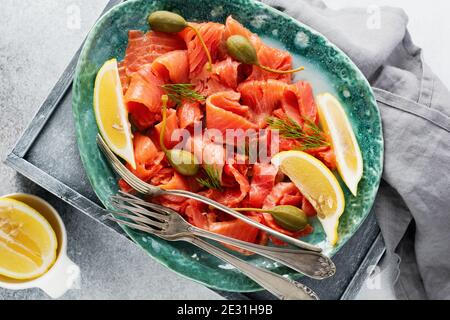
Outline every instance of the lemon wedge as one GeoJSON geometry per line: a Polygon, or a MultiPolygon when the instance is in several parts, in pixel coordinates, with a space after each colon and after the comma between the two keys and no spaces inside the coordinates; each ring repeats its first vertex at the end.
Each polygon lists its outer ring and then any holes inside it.
{"type": "Polygon", "coordinates": [[[331,139],[332,146],[335,153],[338,172],[353,195],[357,196],[358,184],[362,177],[363,173],[363,161],[361,152],[350,122],[340,102],[332,95],[328,93],[317,95],[316,100],[318,108],[320,123],[324,131],[328,133],[331,139]]]}
{"type": "Polygon", "coordinates": [[[30,279],[36,278],[44,273],[52,266],[56,259],[57,253],[57,239],[53,229],[45,218],[39,214],[36,210],[21,202],[12,199],[4,198],[0,198],[0,275],[19,280],[30,279]]]}
{"type": "Polygon", "coordinates": [[[274,165],[280,168],[281,171],[288,176],[301,192],[310,202],[316,210],[318,214],[318,218],[322,225],[330,244],[334,246],[338,240],[338,231],[339,219],[344,211],[345,205],[345,201],[344,194],[339,183],[333,173],[320,161],[307,153],[300,151],[287,151],[276,154],[271,160],[274,165]]]}
{"type": "Polygon", "coordinates": [[[128,119],[128,113],[125,107],[123,100],[122,88],[119,75],[118,67],[116,58],[106,62],[101,68],[98,73],[95,81],[94,96],[94,109],[97,123],[99,130],[105,141],[113,152],[129,163],[135,170],[136,166],[134,155],[131,128],[128,119]]]}

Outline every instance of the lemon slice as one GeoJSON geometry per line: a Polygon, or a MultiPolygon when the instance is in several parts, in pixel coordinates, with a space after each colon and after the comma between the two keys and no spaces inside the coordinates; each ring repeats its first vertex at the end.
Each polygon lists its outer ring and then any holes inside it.
{"type": "Polygon", "coordinates": [[[99,71],[96,78],[94,92],[94,110],[99,130],[105,141],[113,152],[129,163],[135,169],[136,167],[133,146],[131,128],[128,119],[128,113],[125,107],[123,100],[122,88],[119,75],[116,58],[106,62],[99,71]]]}
{"type": "Polygon", "coordinates": [[[332,95],[327,92],[316,97],[320,121],[321,126],[330,136],[333,149],[335,153],[338,172],[354,196],[357,195],[358,184],[362,177],[363,173],[363,161],[360,149],[351,125],[343,108],[339,101],[332,95]]]}
{"type": "Polygon", "coordinates": [[[301,192],[310,202],[316,210],[318,214],[318,218],[321,223],[331,245],[335,245],[338,240],[338,229],[339,219],[344,211],[345,205],[345,201],[344,194],[339,183],[333,173],[320,161],[307,153],[300,151],[286,151],[277,154],[272,158],[272,162],[275,166],[279,167],[282,172],[288,176],[301,192]]]}
{"type": "Polygon", "coordinates": [[[53,229],[44,217],[41,216],[36,210],[21,202],[6,198],[0,198],[0,274],[9,278],[22,280],[35,278],[43,274],[52,266],[56,259],[57,251],[57,239],[53,229]]]}

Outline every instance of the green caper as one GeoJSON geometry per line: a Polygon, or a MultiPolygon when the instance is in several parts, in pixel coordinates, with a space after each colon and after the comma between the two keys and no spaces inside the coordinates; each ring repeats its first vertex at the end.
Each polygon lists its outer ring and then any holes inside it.
{"type": "Polygon", "coordinates": [[[187,27],[188,25],[187,21],[181,16],[172,12],[166,11],[156,11],[149,15],[148,22],[152,30],[157,31],[169,33],[176,33],[181,31],[187,27]]]}
{"type": "Polygon", "coordinates": [[[287,230],[294,232],[300,231],[304,229],[308,224],[308,218],[306,214],[300,209],[294,206],[290,205],[282,205],[269,209],[245,208],[234,208],[235,211],[246,212],[259,212],[270,213],[274,219],[277,224],[287,230]]]}
{"type": "Polygon", "coordinates": [[[231,57],[240,62],[247,64],[258,64],[257,52],[251,42],[247,38],[240,35],[233,35],[228,38],[226,42],[227,50],[231,57]]]}
{"type": "Polygon", "coordinates": [[[199,166],[198,161],[195,155],[190,152],[183,150],[177,149],[167,150],[166,155],[168,160],[174,169],[179,173],[185,176],[193,176],[197,174],[199,170],[199,166]]]}
{"type": "Polygon", "coordinates": [[[308,224],[308,219],[305,213],[300,209],[294,206],[288,205],[279,206],[272,208],[269,212],[273,217],[277,224],[287,230],[294,232],[303,230],[308,224]]]}
{"type": "Polygon", "coordinates": [[[264,70],[268,72],[280,74],[290,74],[304,70],[304,67],[300,67],[295,69],[287,70],[279,70],[270,68],[266,66],[261,65],[258,60],[257,52],[253,45],[246,37],[239,35],[233,35],[228,38],[226,42],[227,51],[230,56],[236,60],[242,63],[246,64],[255,65],[264,70]]]}

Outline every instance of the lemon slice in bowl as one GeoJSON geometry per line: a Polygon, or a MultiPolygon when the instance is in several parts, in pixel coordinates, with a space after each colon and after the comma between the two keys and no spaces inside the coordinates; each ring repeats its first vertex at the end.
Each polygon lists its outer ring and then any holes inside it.
{"type": "Polygon", "coordinates": [[[135,169],[136,167],[133,146],[131,128],[128,119],[128,113],[124,104],[122,90],[117,63],[117,59],[111,59],[104,64],[99,71],[95,80],[94,97],[94,110],[98,127],[101,134],[112,151],[130,164],[135,169]]]}
{"type": "Polygon", "coordinates": [[[350,122],[340,102],[332,95],[328,93],[317,95],[316,99],[319,115],[320,123],[322,127],[330,136],[332,145],[336,158],[337,168],[339,173],[343,180],[354,196],[357,195],[358,184],[362,177],[363,173],[363,161],[361,152],[350,122]]]}
{"type": "Polygon", "coordinates": [[[56,259],[57,253],[57,239],[54,231],[46,219],[30,206],[16,200],[5,198],[0,198],[0,275],[14,279],[23,280],[36,278],[43,274],[52,266],[56,259]]]}
{"type": "Polygon", "coordinates": [[[277,154],[272,159],[272,163],[279,168],[284,174],[288,176],[301,192],[310,202],[316,210],[318,214],[318,218],[322,225],[328,240],[333,246],[338,242],[338,231],[339,219],[344,211],[345,205],[345,201],[344,194],[340,185],[333,173],[320,161],[307,153],[300,151],[286,151],[277,154]]]}

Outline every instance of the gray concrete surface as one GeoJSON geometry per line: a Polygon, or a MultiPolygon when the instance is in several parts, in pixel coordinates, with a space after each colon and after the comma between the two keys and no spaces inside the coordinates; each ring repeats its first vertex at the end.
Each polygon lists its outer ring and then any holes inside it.
{"type": "MultiPolygon", "coordinates": [[[[3,161],[47,94],[59,77],[107,2],[103,0],[92,1],[88,0],[0,0],[1,13],[0,31],[0,160],[3,161]],[[78,9],[80,14],[79,27],[77,21],[78,9]]],[[[81,267],[82,277],[78,288],[67,293],[62,299],[221,299],[219,295],[200,285],[176,275],[154,261],[130,241],[102,227],[91,219],[77,213],[70,207],[58,201],[41,189],[1,163],[0,168],[0,195],[19,191],[37,194],[49,199],[56,205],[63,218],[68,230],[69,256],[81,267]]],[[[0,289],[0,299],[47,299],[48,297],[37,288],[18,292],[0,289]]]]}

